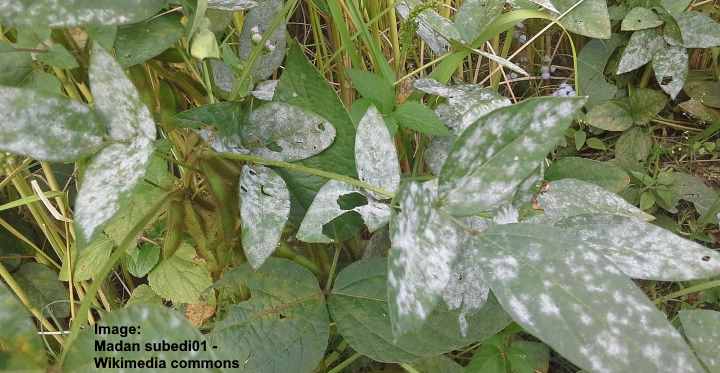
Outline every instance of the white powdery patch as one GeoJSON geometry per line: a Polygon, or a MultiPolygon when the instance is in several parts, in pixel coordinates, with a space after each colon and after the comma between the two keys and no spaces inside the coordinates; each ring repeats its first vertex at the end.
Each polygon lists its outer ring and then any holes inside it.
{"type": "Polygon", "coordinates": [[[266,101],[272,101],[277,86],[280,80],[266,80],[258,83],[253,91],[250,91],[250,94],[254,96],[255,98],[266,101]]]}
{"type": "Polygon", "coordinates": [[[657,52],[653,58],[653,69],[658,82],[661,88],[674,100],[684,86],[687,77],[689,57],[686,49],[682,47],[672,46],[666,46],[657,52]]]}
{"type": "Polygon", "coordinates": [[[720,24],[707,15],[696,11],[687,11],[679,14],[674,17],[681,31],[682,40],[684,48],[708,48],[715,47],[720,45],[720,24]]]}
{"type": "MultiPolygon", "coordinates": [[[[445,53],[449,48],[449,39],[459,40],[459,33],[452,23],[446,18],[442,16],[432,9],[425,9],[413,19],[417,26],[417,34],[428,46],[434,53],[439,54],[445,53]]],[[[422,4],[420,0],[401,0],[396,3],[396,9],[400,16],[407,19],[413,10],[418,6],[422,4]]]]}
{"type": "MultiPolygon", "coordinates": [[[[356,131],[355,144],[355,158],[359,179],[394,194],[397,190],[400,182],[400,166],[395,146],[392,138],[381,115],[375,107],[371,105],[359,123],[356,131]]],[[[383,198],[370,190],[370,194],[379,199],[383,198]]]]}
{"type": "Polygon", "coordinates": [[[363,191],[343,182],[335,180],[329,180],[318,192],[305,215],[296,235],[297,239],[304,242],[317,243],[330,243],[334,240],[322,233],[322,229],[325,224],[347,212],[354,211],[361,215],[369,231],[373,232],[386,224],[390,217],[390,207],[383,203],[379,202],[363,191]],[[341,207],[338,202],[338,198],[353,193],[359,193],[367,198],[368,204],[359,206],[346,210],[341,207]]]}
{"type": "Polygon", "coordinates": [[[0,150],[21,154],[38,160],[55,161],[64,161],[73,160],[96,151],[103,145],[103,129],[99,118],[84,104],[57,96],[46,95],[34,90],[3,86],[0,90],[0,111],[4,114],[2,130],[0,134],[0,150]]]}
{"type": "Polygon", "coordinates": [[[631,37],[624,51],[618,66],[617,74],[621,74],[635,70],[650,62],[657,51],[663,47],[665,42],[659,34],[653,29],[647,29],[634,32],[631,37]]]}
{"type": "Polygon", "coordinates": [[[271,102],[253,111],[248,118],[250,126],[243,128],[241,135],[243,144],[253,154],[270,159],[286,161],[294,161],[308,158],[321,152],[333,144],[336,134],[335,129],[330,122],[319,116],[295,106],[278,102],[271,102]]]}
{"type": "Polygon", "coordinates": [[[514,206],[510,205],[505,205],[498,210],[493,218],[493,222],[496,224],[506,224],[517,223],[519,218],[519,211],[514,206]]]}
{"type": "Polygon", "coordinates": [[[36,1],[4,0],[0,3],[0,17],[15,25],[36,26],[41,23],[53,28],[76,26],[91,24],[114,25],[129,23],[142,20],[153,14],[165,4],[162,0],[130,0],[119,2],[112,0],[46,0],[36,1]]]}
{"type": "Polygon", "coordinates": [[[250,154],[250,150],[243,146],[239,136],[235,135],[221,137],[215,130],[208,127],[204,127],[197,131],[197,133],[203,140],[207,142],[210,147],[217,152],[226,152],[242,154],[250,154]]]}
{"type": "Polygon", "coordinates": [[[242,224],[242,242],[244,251],[249,262],[253,268],[258,269],[274,251],[281,237],[283,229],[288,218],[290,210],[290,195],[284,180],[270,168],[259,166],[244,166],[239,184],[240,206],[240,212],[242,224]]]}
{"type": "Polygon", "coordinates": [[[258,2],[254,0],[208,0],[208,8],[229,11],[240,11],[250,9],[258,5],[258,2]]]}
{"type": "MultiPolygon", "coordinates": [[[[694,242],[687,240],[659,227],[637,219],[614,215],[581,215],[559,221],[558,226],[573,230],[583,242],[585,242],[611,261],[624,273],[632,278],[665,281],[685,281],[712,277],[720,274],[720,254],[694,242]]],[[[587,256],[588,261],[596,262],[597,258],[587,256]]]]}
{"type": "Polygon", "coordinates": [[[715,372],[720,371],[720,356],[718,349],[720,345],[720,312],[708,310],[682,310],[679,314],[686,336],[694,348],[694,350],[698,356],[711,372],[715,372]]]}
{"type": "Polygon", "coordinates": [[[470,249],[467,244],[464,249],[466,250],[453,266],[453,272],[445,290],[442,294],[443,299],[450,310],[459,309],[460,311],[458,318],[461,335],[466,336],[468,329],[468,324],[467,317],[479,310],[486,304],[490,290],[484,278],[482,269],[474,261],[481,256],[476,249],[470,249]]]}
{"type": "MultiPolygon", "coordinates": [[[[259,39],[254,35],[263,34],[271,28],[273,22],[278,14],[283,10],[284,4],[284,0],[264,0],[251,9],[246,13],[241,34],[239,38],[238,57],[243,61],[248,61],[259,39]]],[[[266,79],[281,65],[285,55],[287,41],[286,22],[286,18],[283,16],[281,21],[273,31],[265,43],[264,47],[251,66],[249,66],[253,80],[258,81],[266,79]]]]}
{"type": "Polygon", "coordinates": [[[426,319],[442,296],[453,275],[452,263],[458,254],[462,240],[462,232],[450,221],[443,218],[433,206],[436,195],[437,186],[433,180],[422,184],[414,182],[408,183],[402,192],[399,201],[401,210],[393,220],[390,229],[392,247],[390,251],[388,281],[390,288],[390,295],[391,308],[397,321],[394,324],[396,333],[409,329],[420,321],[426,319]]]}

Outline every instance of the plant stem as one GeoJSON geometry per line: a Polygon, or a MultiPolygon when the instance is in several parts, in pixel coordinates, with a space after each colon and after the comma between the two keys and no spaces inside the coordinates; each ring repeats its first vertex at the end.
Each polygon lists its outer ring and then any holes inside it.
{"type": "Polygon", "coordinates": [[[282,168],[322,177],[328,179],[340,181],[356,187],[375,192],[388,198],[392,198],[394,194],[381,188],[353,178],[348,176],[309,167],[299,164],[267,159],[252,155],[247,154],[229,153],[224,152],[222,153],[216,153],[219,157],[232,160],[242,161],[269,166],[282,168]]]}
{"type": "Polygon", "coordinates": [[[281,242],[277,248],[275,253],[279,256],[291,260],[304,267],[308,269],[316,275],[320,277],[321,271],[317,264],[305,257],[296,253],[285,244],[287,243],[281,242]]]}
{"type": "Polygon", "coordinates": [[[342,372],[344,368],[348,366],[360,357],[363,356],[359,353],[355,353],[347,359],[342,362],[328,372],[329,373],[337,373],[342,372]]]}
{"type": "Polygon", "coordinates": [[[720,287],[720,280],[713,280],[715,281],[710,281],[683,289],[669,294],[654,300],[655,303],[658,304],[686,295],[706,290],[717,287],[720,287]]]}

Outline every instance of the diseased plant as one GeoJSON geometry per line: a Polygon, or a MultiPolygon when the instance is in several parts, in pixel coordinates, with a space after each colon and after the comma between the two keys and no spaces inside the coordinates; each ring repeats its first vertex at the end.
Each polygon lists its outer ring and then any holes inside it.
{"type": "MultiPolygon", "coordinates": [[[[589,372],[716,372],[720,367],[720,313],[710,310],[680,310],[681,334],[634,280],[683,282],[720,276],[720,253],[655,223],[654,208],[675,212],[681,199],[693,203],[702,230],[720,209],[715,192],[691,175],[646,167],[654,144],[647,128],[683,90],[710,90],[686,84],[688,49],[720,45],[720,26],[708,16],[687,9],[690,1],[625,1],[611,6],[600,0],[502,1],[498,0],[365,2],[276,0],[80,1],[68,2],[12,0],[0,4],[0,64],[13,70],[0,76],[0,149],[5,151],[0,186],[14,188],[0,211],[25,207],[47,246],[40,246],[0,215],[0,225],[30,249],[34,262],[0,261],[0,323],[0,369],[60,369],[70,372],[142,367],[147,370],[282,372],[343,371],[364,357],[377,362],[398,364],[407,371],[548,372],[552,351],[589,372]],[[516,100],[505,71],[531,77],[513,58],[550,28],[544,28],[510,55],[513,26],[530,19],[559,24],[574,53],[573,33],[589,37],[576,62],[576,86],[552,95],[516,100]],[[549,164],[558,146],[578,150],[601,141],[585,132],[600,136],[605,131],[624,132],[615,142],[614,163],[567,155],[549,164]],[[616,63],[617,76],[652,62],[638,84],[610,85],[604,70],[625,38],[611,28],[633,33],[616,63]],[[309,60],[303,43],[289,38],[294,10],[307,10],[316,38],[316,61],[309,60]],[[415,32],[439,58],[413,72],[405,72],[408,50],[398,40],[412,40],[415,32]],[[467,59],[486,62],[489,83],[450,81],[467,59]],[[319,14],[327,16],[342,63],[335,69],[321,33],[319,14]],[[72,162],[77,179],[77,194],[59,186],[56,171],[72,162]],[[385,48],[372,15],[390,20],[390,48],[385,48]],[[504,74],[512,100],[500,94],[497,70],[504,74]],[[339,78],[339,97],[323,69],[331,69],[339,78]],[[186,342],[197,350],[166,348],[164,344],[186,342]],[[397,87],[432,65],[432,73],[397,87]],[[473,352],[464,368],[452,359],[473,352]],[[639,209],[624,192],[635,187],[639,209]],[[662,92],[648,87],[652,72],[662,92]],[[113,284],[129,294],[125,301],[113,284]]],[[[690,100],[693,110],[711,115],[712,102],[690,100]]],[[[718,286],[712,280],[686,289],[683,294],[718,286]]],[[[697,139],[705,143],[715,135],[710,131],[697,139]]]]}

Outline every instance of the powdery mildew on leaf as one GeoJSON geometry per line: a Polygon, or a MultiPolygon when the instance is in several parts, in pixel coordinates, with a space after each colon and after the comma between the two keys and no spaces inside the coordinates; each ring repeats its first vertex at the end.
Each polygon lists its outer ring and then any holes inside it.
{"type": "Polygon", "coordinates": [[[208,0],[208,8],[229,11],[240,11],[250,9],[258,5],[258,2],[263,0],[255,1],[257,0],[208,0]]]}
{"type": "MultiPolygon", "coordinates": [[[[356,130],[355,147],[355,158],[359,179],[372,185],[377,186],[393,194],[397,191],[400,181],[400,166],[394,142],[381,115],[375,107],[371,105],[360,121],[356,130]]],[[[381,200],[383,196],[378,196],[372,192],[368,193],[381,200]]]]}
{"type": "Polygon", "coordinates": [[[638,219],[615,215],[579,215],[559,221],[556,225],[570,230],[582,241],[612,262],[624,273],[633,278],[663,281],[686,281],[712,277],[720,274],[720,254],[701,245],[678,236],[666,230],[638,219]]]}
{"type": "Polygon", "coordinates": [[[258,268],[274,251],[281,237],[283,229],[288,218],[290,210],[290,195],[284,180],[270,168],[259,166],[247,166],[243,167],[239,184],[240,204],[240,212],[242,224],[242,243],[246,257],[253,268],[258,268]]]}
{"type": "Polygon", "coordinates": [[[485,277],[502,306],[524,329],[542,340],[565,357],[585,370],[600,373],[631,372],[699,373],[703,371],[680,335],[634,283],[602,256],[557,228],[535,225],[515,224],[492,227],[478,238],[476,246],[481,248],[485,260],[477,262],[487,271],[485,277]]]}
{"type": "Polygon", "coordinates": [[[625,201],[622,197],[608,191],[597,185],[574,179],[563,179],[550,182],[543,188],[537,199],[540,206],[544,211],[544,215],[551,221],[573,216],[587,214],[602,214],[619,215],[649,221],[655,218],[625,201]]]}
{"type": "Polygon", "coordinates": [[[679,311],[679,317],[682,323],[685,335],[693,347],[696,354],[709,370],[712,373],[720,372],[720,312],[708,310],[693,309],[695,310],[683,310],[679,311]]]}
{"type": "Polygon", "coordinates": [[[164,7],[168,3],[164,0],[127,0],[123,1],[111,0],[2,0],[0,4],[0,19],[6,24],[22,26],[36,26],[45,25],[55,28],[88,25],[114,25],[130,23],[141,21],[151,16],[164,7]]]}
{"type": "Polygon", "coordinates": [[[689,57],[686,49],[682,47],[670,46],[666,46],[658,51],[653,58],[653,67],[657,81],[661,88],[674,100],[684,86],[688,71],[688,67],[689,57]]]}
{"type": "Polygon", "coordinates": [[[481,33],[486,27],[494,21],[496,17],[502,13],[505,4],[505,0],[464,0],[454,17],[454,25],[462,37],[462,42],[466,44],[472,43],[481,33]]]}
{"type": "Polygon", "coordinates": [[[683,42],[683,46],[687,48],[708,48],[715,47],[720,45],[720,24],[708,16],[702,13],[694,11],[688,11],[677,15],[675,19],[681,31],[683,42]]]}
{"type": "Polygon", "coordinates": [[[94,153],[102,147],[105,130],[102,118],[85,105],[79,102],[29,89],[9,87],[1,87],[0,92],[0,110],[3,114],[3,124],[0,133],[0,150],[20,154],[39,160],[52,161],[72,161],[94,153]]]}
{"type": "MultiPolygon", "coordinates": [[[[258,35],[262,36],[267,32],[272,23],[274,18],[282,11],[284,2],[283,0],[266,0],[253,8],[248,12],[244,21],[238,49],[239,57],[244,61],[248,61],[251,54],[257,43],[258,35]]],[[[251,74],[254,81],[258,81],[266,79],[281,65],[285,55],[286,47],[286,23],[283,16],[283,21],[273,30],[270,36],[262,47],[262,51],[259,57],[255,60],[251,69],[251,74]]]]}
{"type": "Polygon", "coordinates": [[[258,83],[253,91],[250,91],[250,94],[256,98],[265,101],[272,101],[276,88],[280,80],[266,80],[258,83]]]}
{"type": "Polygon", "coordinates": [[[376,200],[371,196],[360,190],[348,184],[335,180],[330,180],[322,187],[313,200],[296,234],[297,239],[305,242],[316,243],[329,243],[334,241],[323,233],[322,228],[326,224],[345,213],[352,211],[358,212],[371,233],[384,225],[389,221],[391,212],[389,206],[376,200]],[[339,198],[352,193],[357,193],[366,196],[368,203],[351,209],[343,209],[338,202],[339,198]]]}
{"type": "Polygon", "coordinates": [[[291,161],[301,160],[320,153],[331,145],[335,139],[336,131],[332,124],[323,118],[313,113],[303,110],[299,107],[279,102],[271,102],[253,111],[248,118],[249,126],[244,127],[241,134],[242,142],[246,148],[250,149],[251,153],[265,158],[278,160],[291,161]]]}
{"type": "MultiPolygon", "coordinates": [[[[417,34],[428,46],[434,53],[441,54],[447,51],[450,45],[448,40],[459,40],[459,33],[451,21],[442,16],[432,9],[425,9],[417,15],[413,21],[417,24],[417,34]]],[[[422,4],[420,0],[402,0],[397,2],[396,7],[397,12],[404,18],[407,19],[413,10],[422,4]]]]}
{"type": "Polygon", "coordinates": [[[220,90],[228,95],[233,90],[233,86],[235,82],[235,75],[232,69],[227,64],[220,60],[216,59],[209,59],[210,68],[212,71],[213,81],[214,85],[220,90]]]}
{"type": "MultiPolygon", "coordinates": [[[[609,39],[611,36],[611,27],[606,0],[586,0],[578,6],[561,20],[561,24],[569,31],[585,36],[600,39],[609,39]]],[[[552,0],[553,4],[561,14],[579,2],[575,0],[552,0]]]]}
{"type": "Polygon", "coordinates": [[[663,22],[656,13],[649,9],[642,7],[635,7],[626,15],[622,22],[621,27],[622,31],[629,31],[640,30],[657,27],[663,24],[663,22]]]}
{"type": "Polygon", "coordinates": [[[241,140],[238,135],[235,134],[227,136],[220,136],[217,131],[209,127],[204,127],[196,132],[203,140],[207,142],[210,147],[217,152],[226,152],[242,154],[250,154],[250,150],[244,147],[241,140]]]}
{"type": "Polygon", "coordinates": [[[449,282],[454,275],[452,264],[459,253],[464,240],[464,234],[450,219],[434,207],[437,195],[437,188],[435,180],[423,183],[410,182],[404,186],[397,198],[401,210],[390,222],[391,247],[388,260],[388,295],[393,331],[396,336],[419,328],[441,299],[449,282]]]}
{"type": "Polygon", "coordinates": [[[538,164],[554,146],[569,126],[575,113],[586,101],[581,98],[570,98],[548,97],[527,100],[519,104],[498,109],[483,117],[464,132],[455,143],[441,172],[439,188],[441,201],[453,215],[466,216],[489,210],[502,202],[511,198],[517,186],[536,168],[538,164]]]}
{"type": "Polygon", "coordinates": [[[121,203],[142,179],[153,152],[153,143],[156,133],[155,124],[146,106],[142,103],[134,86],[117,62],[102,47],[95,45],[89,70],[90,79],[95,101],[95,107],[107,120],[110,137],[115,143],[105,148],[90,161],[83,177],[75,204],[75,222],[78,226],[81,240],[88,242],[98,228],[115,215],[120,208],[121,203]]]}
{"type": "Polygon", "coordinates": [[[490,289],[483,277],[483,273],[471,260],[464,260],[463,257],[453,266],[453,272],[442,296],[443,299],[450,310],[459,310],[458,320],[461,336],[467,336],[469,325],[468,320],[469,316],[478,311],[485,305],[488,299],[490,289]]]}
{"type": "Polygon", "coordinates": [[[539,5],[544,8],[549,10],[552,12],[559,13],[559,12],[552,3],[551,0],[529,0],[532,2],[539,5]]]}
{"type": "Polygon", "coordinates": [[[622,74],[639,68],[650,62],[654,56],[664,45],[664,41],[655,29],[648,29],[634,32],[625,48],[617,68],[617,74],[622,74]]]}

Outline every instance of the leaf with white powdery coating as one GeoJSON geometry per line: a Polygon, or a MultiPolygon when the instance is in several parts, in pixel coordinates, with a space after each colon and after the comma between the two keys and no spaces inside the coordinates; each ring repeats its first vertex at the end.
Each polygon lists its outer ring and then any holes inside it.
{"type": "Polygon", "coordinates": [[[683,46],[687,48],[710,48],[720,45],[720,24],[707,15],[696,11],[688,11],[677,15],[675,19],[681,31],[683,42],[683,46]]]}
{"type": "Polygon", "coordinates": [[[242,225],[242,242],[245,254],[252,267],[256,269],[273,253],[280,239],[290,211],[290,195],[284,180],[271,169],[263,166],[251,166],[247,165],[243,167],[239,184],[240,194],[240,210],[242,225]]]}
{"type": "Polygon", "coordinates": [[[624,273],[632,278],[663,281],[686,281],[707,278],[720,274],[720,254],[701,245],[678,236],[666,230],[638,219],[615,215],[601,214],[597,215],[580,215],[567,218],[557,222],[556,226],[573,231],[579,239],[612,262],[624,273]]]}
{"type": "Polygon", "coordinates": [[[106,0],[78,0],[61,2],[54,0],[8,0],[0,3],[0,19],[4,24],[20,26],[47,26],[55,28],[89,25],[114,25],[138,22],[151,16],[167,5],[167,0],[132,0],[128,1],[106,0]]]}
{"type": "Polygon", "coordinates": [[[720,312],[716,311],[695,309],[693,310],[683,310],[679,311],[679,317],[682,323],[685,335],[693,347],[696,354],[709,370],[710,373],[716,373],[720,372],[720,312]]]}
{"type": "Polygon", "coordinates": [[[688,65],[689,59],[687,50],[683,47],[671,46],[667,45],[657,52],[653,58],[653,67],[657,81],[661,88],[674,100],[684,86],[688,73],[688,65]]]}
{"type": "MultiPolygon", "coordinates": [[[[355,157],[359,180],[380,188],[392,194],[396,192],[400,182],[400,166],[394,142],[381,115],[375,107],[371,106],[360,121],[356,130],[355,151],[355,157]]],[[[369,193],[379,199],[385,198],[371,191],[369,193]]]]}
{"type": "Polygon", "coordinates": [[[439,182],[439,197],[441,202],[453,215],[466,216],[486,211],[511,198],[516,188],[537,166],[554,147],[571,123],[573,116],[585,103],[585,98],[570,98],[549,97],[530,99],[518,104],[496,110],[480,119],[463,133],[456,141],[441,172],[439,182]]]}
{"type": "Polygon", "coordinates": [[[528,332],[539,338],[565,357],[585,370],[596,372],[644,372],[673,373],[678,372],[699,373],[703,371],[681,336],[637,286],[601,255],[586,247],[583,242],[566,234],[560,229],[542,225],[511,224],[492,227],[476,238],[476,245],[484,253],[484,260],[479,263],[486,272],[486,278],[503,308],[528,332]]]}
{"type": "MultiPolygon", "coordinates": [[[[239,42],[239,57],[244,61],[249,62],[249,58],[256,47],[256,35],[262,35],[269,31],[269,29],[275,17],[282,11],[284,2],[283,0],[265,0],[254,7],[246,14],[239,42]]],[[[287,42],[285,17],[283,15],[283,21],[274,29],[265,43],[261,48],[263,48],[251,67],[251,74],[254,81],[258,81],[266,79],[280,66],[285,56],[287,42]]]]}
{"type": "Polygon", "coordinates": [[[39,160],[52,161],[72,161],[93,154],[103,146],[104,138],[107,134],[104,125],[104,119],[88,106],[76,101],[30,89],[9,87],[0,87],[0,110],[4,117],[3,128],[0,132],[0,150],[23,155],[39,160]]]}
{"type": "MultiPolygon", "coordinates": [[[[609,39],[611,36],[611,27],[606,0],[586,0],[564,17],[560,22],[568,31],[581,35],[599,39],[609,39]]],[[[578,2],[577,0],[553,0],[554,5],[561,14],[568,10],[578,2]]]]}
{"type": "Polygon", "coordinates": [[[467,0],[463,1],[454,18],[454,25],[462,37],[462,41],[467,44],[472,42],[481,34],[484,29],[494,21],[496,17],[502,13],[505,4],[505,0],[467,0]]]}
{"type": "Polygon", "coordinates": [[[637,31],[633,33],[625,48],[617,68],[617,74],[622,74],[639,68],[650,62],[656,53],[663,47],[665,43],[661,36],[653,29],[637,31]]]}
{"type": "Polygon", "coordinates": [[[116,142],[105,148],[90,161],[83,177],[75,204],[75,222],[81,243],[90,241],[92,236],[110,219],[120,210],[121,203],[128,199],[136,185],[141,182],[151,158],[156,131],[155,124],[148,109],[142,102],[135,87],[112,56],[100,46],[94,45],[89,74],[96,109],[107,119],[110,138],[116,142]]]}
{"type": "Polygon", "coordinates": [[[222,358],[239,359],[244,362],[243,371],[263,373],[310,372],[317,367],[327,346],[329,334],[328,315],[322,292],[314,275],[306,269],[288,260],[269,257],[265,264],[257,270],[253,270],[249,265],[245,264],[225,273],[215,286],[223,293],[226,289],[232,292],[242,285],[247,286],[251,295],[249,300],[230,305],[222,318],[217,321],[209,338],[212,343],[222,347],[220,354],[222,358]]]}
{"type": "Polygon", "coordinates": [[[621,25],[621,30],[626,31],[632,31],[658,27],[664,23],[657,14],[651,10],[643,7],[635,7],[624,18],[621,25]]]}
{"type": "Polygon", "coordinates": [[[208,0],[208,8],[212,9],[216,9],[228,11],[238,11],[250,9],[258,5],[259,0],[208,0]]]}

